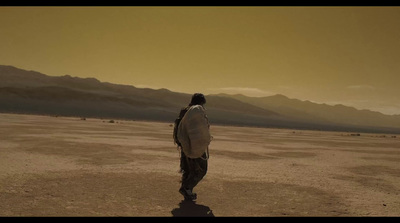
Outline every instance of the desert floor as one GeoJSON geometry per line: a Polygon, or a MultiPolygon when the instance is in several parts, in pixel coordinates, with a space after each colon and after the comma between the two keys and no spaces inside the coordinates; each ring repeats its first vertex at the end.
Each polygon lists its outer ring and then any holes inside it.
{"type": "Polygon", "coordinates": [[[172,123],[93,119],[7,114],[0,114],[0,216],[230,216],[400,216],[400,135],[368,134],[352,135],[353,133],[219,126],[213,124],[210,129],[215,139],[211,142],[208,173],[194,190],[199,195],[196,203],[184,202],[178,191],[180,185],[179,162],[179,153],[172,139],[172,123]]]}

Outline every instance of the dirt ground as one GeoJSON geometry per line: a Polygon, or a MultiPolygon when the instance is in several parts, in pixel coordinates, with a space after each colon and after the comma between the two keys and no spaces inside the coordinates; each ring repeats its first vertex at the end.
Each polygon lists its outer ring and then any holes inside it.
{"type": "Polygon", "coordinates": [[[214,139],[211,143],[208,173],[194,190],[198,195],[197,202],[183,202],[183,198],[179,192],[179,153],[172,141],[172,123],[93,119],[7,114],[0,114],[0,216],[214,216],[219,217],[228,216],[400,216],[400,135],[394,135],[334,132],[219,126],[210,124],[214,139]]]}

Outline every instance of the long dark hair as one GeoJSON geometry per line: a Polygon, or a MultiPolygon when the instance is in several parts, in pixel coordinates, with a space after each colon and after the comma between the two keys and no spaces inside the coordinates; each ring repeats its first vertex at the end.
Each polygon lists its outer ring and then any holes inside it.
{"type": "Polygon", "coordinates": [[[204,95],[201,93],[194,93],[192,97],[189,106],[196,105],[202,105],[206,104],[206,100],[204,95]]]}

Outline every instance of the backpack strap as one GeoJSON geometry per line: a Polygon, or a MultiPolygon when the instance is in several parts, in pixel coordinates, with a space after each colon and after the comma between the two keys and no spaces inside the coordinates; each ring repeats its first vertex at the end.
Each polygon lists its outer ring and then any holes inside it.
{"type": "Polygon", "coordinates": [[[204,160],[208,160],[210,155],[209,154],[209,147],[207,147],[206,156],[206,158],[203,158],[203,156],[199,157],[204,160]]]}

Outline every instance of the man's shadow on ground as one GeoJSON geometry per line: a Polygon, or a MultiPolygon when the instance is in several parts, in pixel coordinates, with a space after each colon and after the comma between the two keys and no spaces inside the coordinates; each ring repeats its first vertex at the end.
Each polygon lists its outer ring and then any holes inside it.
{"type": "Polygon", "coordinates": [[[194,201],[186,200],[182,200],[179,204],[179,208],[176,208],[171,211],[173,217],[215,217],[212,211],[208,206],[200,205],[196,204],[194,201]]]}

